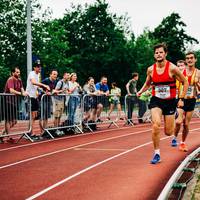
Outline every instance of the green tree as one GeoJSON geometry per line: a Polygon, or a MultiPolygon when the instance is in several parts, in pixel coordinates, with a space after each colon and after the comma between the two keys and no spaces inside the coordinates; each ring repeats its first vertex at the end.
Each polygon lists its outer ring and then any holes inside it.
{"type": "Polygon", "coordinates": [[[135,44],[135,61],[137,66],[138,72],[140,76],[139,77],[138,85],[141,86],[142,86],[146,78],[146,72],[148,67],[153,64],[154,60],[153,53],[153,46],[155,42],[155,41],[149,38],[149,30],[145,29],[143,33],[136,39],[135,44]]]}
{"type": "Polygon", "coordinates": [[[197,57],[197,61],[196,66],[199,70],[200,68],[200,50],[196,51],[195,53],[197,57]]]}
{"type": "Polygon", "coordinates": [[[181,19],[181,18],[178,13],[172,13],[171,15],[163,19],[160,25],[154,29],[154,30],[150,35],[152,39],[158,42],[164,42],[167,44],[168,48],[168,56],[169,60],[175,63],[176,63],[177,60],[185,58],[184,57],[184,53],[186,49],[188,44],[194,44],[199,42],[194,38],[186,34],[185,27],[186,29],[186,25],[181,19]]]}
{"type": "Polygon", "coordinates": [[[126,25],[127,20],[126,17],[118,17],[108,12],[109,4],[102,0],[100,0],[90,5],[85,5],[85,7],[79,6],[72,6],[71,10],[67,10],[64,17],[60,22],[60,23],[64,28],[66,32],[66,36],[68,40],[69,49],[66,51],[66,55],[71,62],[72,63],[68,62],[68,66],[77,72],[78,72],[80,82],[82,83],[86,80],[88,76],[94,76],[97,82],[103,74],[104,75],[108,76],[109,81],[117,81],[120,85],[124,85],[125,83],[124,77],[128,77],[131,70],[131,64],[127,60],[128,49],[127,46],[127,39],[126,35],[130,33],[126,25]]]}
{"type": "MultiPolygon", "coordinates": [[[[27,0],[17,0],[13,1],[7,0],[1,0],[0,9],[0,66],[5,67],[9,69],[15,66],[19,66],[20,67],[23,80],[27,79],[26,78],[26,6],[27,0]]],[[[33,52],[37,51],[37,44],[41,43],[40,37],[42,32],[38,31],[41,26],[42,22],[49,16],[49,13],[45,11],[45,13],[41,13],[41,7],[37,0],[32,0],[32,18],[33,40],[33,52]],[[42,20],[41,15],[43,18],[42,20]]],[[[5,73],[0,70],[0,76],[4,77],[5,73]],[[2,76],[2,72],[4,75],[2,76]]],[[[8,74],[7,75],[7,79],[9,75],[9,70],[6,70],[8,74]]],[[[5,82],[5,80],[2,81],[5,82]]]]}
{"type": "MultiPolygon", "coordinates": [[[[1,67],[5,67],[9,68],[15,65],[23,65],[24,67],[25,61],[26,49],[25,45],[26,37],[25,32],[26,34],[26,28],[25,21],[26,17],[25,6],[25,1],[21,0],[12,1],[6,0],[2,0],[0,6],[0,57],[1,55],[0,62],[1,67]]],[[[6,78],[5,74],[6,73],[1,70],[0,71],[0,76],[6,78]]],[[[9,74],[8,72],[7,76],[8,78],[9,74]]]]}

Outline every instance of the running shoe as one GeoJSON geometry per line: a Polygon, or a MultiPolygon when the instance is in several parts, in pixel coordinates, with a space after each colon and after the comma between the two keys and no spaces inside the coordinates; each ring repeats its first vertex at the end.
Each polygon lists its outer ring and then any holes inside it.
{"type": "Polygon", "coordinates": [[[181,143],[179,147],[179,150],[182,151],[187,152],[188,150],[187,145],[185,143],[181,143]]]}
{"type": "Polygon", "coordinates": [[[103,121],[99,118],[95,121],[98,123],[102,123],[103,121]]]}
{"type": "Polygon", "coordinates": [[[0,137],[0,143],[4,143],[4,141],[2,137],[0,137]]]}
{"type": "Polygon", "coordinates": [[[152,164],[156,164],[160,162],[161,162],[160,155],[159,154],[155,154],[153,158],[150,163],[152,164]]]}
{"type": "Polygon", "coordinates": [[[173,140],[172,138],[171,145],[172,147],[176,147],[178,145],[177,142],[176,138],[174,138],[173,140]]]}

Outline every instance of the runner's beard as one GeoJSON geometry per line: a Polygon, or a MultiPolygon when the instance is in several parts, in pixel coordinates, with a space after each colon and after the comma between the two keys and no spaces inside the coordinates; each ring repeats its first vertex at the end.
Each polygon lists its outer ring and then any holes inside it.
{"type": "Polygon", "coordinates": [[[161,63],[165,60],[163,59],[159,60],[156,61],[159,63],[161,63]]]}

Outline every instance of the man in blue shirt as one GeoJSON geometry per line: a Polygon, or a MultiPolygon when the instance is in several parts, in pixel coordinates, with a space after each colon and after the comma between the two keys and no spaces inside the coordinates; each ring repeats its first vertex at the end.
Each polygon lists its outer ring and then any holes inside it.
{"type": "Polygon", "coordinates": [[[103,107],[105,103],[106,99],[105,97],[109,95],[109,88],[107,84],[107,77],[103,76],[102,75],[100,82],[96,83],[96,86],[95,84],[97,91],[97,92],[100,96],[98,98],[97,113],[97,122],[103,122],[100,119],[100,115],[103,109],[103,107]]]}

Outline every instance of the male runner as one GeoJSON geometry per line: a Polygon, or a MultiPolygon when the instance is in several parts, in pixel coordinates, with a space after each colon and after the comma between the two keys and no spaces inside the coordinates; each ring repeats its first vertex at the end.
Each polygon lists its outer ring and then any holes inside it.
{"type": "MultiPolygon", "coordinates": [[[[175,137],[172,141],[172,146],[177,146],[177,144],[176,137],[177,137],[180,130],[181,124],[183,123],[182,137],[182,141],[180,143],[179,150],[184,151],[188,151],[188,148],[186,144],[185,143],[187,136],[189,132],[189,126],[193,113],[196,101],[197,95],[197,89],[200,89],[200,72],[195,66],[195,65],[197,61],[196,55],[192,52],[188,52],[186,55],[186,61],[187,65],[186,70],[186,78],[188,82],[189,86],[185,97],[184,99],[184,106],[182,107],[182,111],[180,111],[184,114],[180,114],[179,118],[176,121],[175,133],[175,137]]],[[[183,98],[184,96],[181,94],[180,98],[183,98]]]]}
{"type": "MultiPolygon", "coordinates": [[[[183,97],[185,96],[188,86],[187,80],[185,78],[175,65],[170,62],[166,60],[167,52],[167,48],[165,44],[159,44],[154,47],[154,57],[156,62],[152,66],[148,67],[146,80],[143,86],[137,94],[139,96],[145,91],[152,85],[152,96],[149,107],[151,109],[152,121],[152,137],[154,148],[154,155],[152,161],[151,159],[151,164],[156,164],[161,161],[160,156],[160,149],[159,145],[160,137],[160,131],[162,115],[164,116],[164,120],[165,134],[169,136],[173,134],[174,132],[175,119],[174,115],[176,107],[176,79],[183,83],[184,86],[183,91],[183,97]]],[[[178,102],[178,106],[183,106],[184,103],[181,98],[178,102]]]]}

